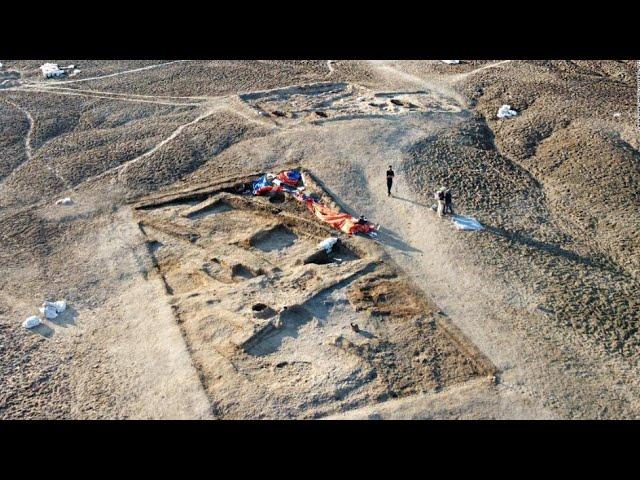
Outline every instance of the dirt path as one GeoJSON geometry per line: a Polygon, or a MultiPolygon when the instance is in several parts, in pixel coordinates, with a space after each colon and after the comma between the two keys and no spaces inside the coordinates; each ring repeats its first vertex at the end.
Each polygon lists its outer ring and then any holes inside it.
{"type": "Polygon", "coordinates": [[[513,61],[514,60],[505,60],[483,66],[468,72],[453,76],[451,79],[451,83],[453,83],[461,81],[472,75],[484,70],[498,67],[513,61]]]}
{"type": "Polygon", "coordinates": [[[127,168],[136,163],[151,155],[168,143],[178,137],[184,129],[197,123],[225,107],[216,105],[210,107],[193,120],[179,126],[168,136],[151,148],[139,156],[117,166],[109,169],[95,176],[87,178],[70,189],[70,191],[76,191],[82,186],[89,182],[99,180],[111,174],[117,173],[119,175],[127,168]]]}
{"type": "Polygon", "coordinates": [[[435,81],[435,79],[429,80],[409,73],[405,71],[393,62],[387,61],[369,61],[370,64],[378,74],[399,88],[409,85],[415,87],[428,90],[449,101],[449,102],[456,112],[462,111],[462,107],[466,102],[458,93],[449,88],[444,84],[435,81]]]}
{"type": "Polygon", "coordinates": [[[78,83],[83,82],[108,78],[133,73],[144,71],[161,67],[166,66],[177,63],[185,62],[187,60],[175,60],[177,61],[172,61],[128,70],[121,71],[109,74],[73,80],[60,81],[56,82],[57,85],[62,84],[78,83]]]}
{"type": "Polygon", "coordinates": [[[164,100],[155,97],[143,98],[127,94],[123,95],[113,94],[108,92],[78,91],[70,89],[60,89],[53,87],[41,88],[32,86],[25,88],[19,88],[13,89],[13,91],[28,92],[45,93],[58,95],[75,96],[122,101],[137,103],[147,103],[172,106],[201,106],[202,102],[197,103],[179,102],[164,100]]]}
{"type": "MultiPolygon", "coordinates": [[[[472,266],[464,251],[464,236],[477,234],[470,232],[455,232],[448,219],[440,220],[405,182],[402,168],[396,168],[397,180],[393,197],[387,197],[378,162],[366,157],[355,166],[364,176],[365,184],[362,188],[341,190],[337,192],[344,202],[351,205],[366,205],[366,215],[383,225],[379,239],[391,256],[401,267],[443,310],[447,316],[500,370],[498,388],[481,392],[487,401],[477,402],[473,394],[466,397],[460,415],[466,418],[520,418],[583,417],[594,418],[610,415],[633,418],[638,408],[636,387],[632,381],[621,383],[620,378],[631,377],[629,367],[618,359],[599,354],[597,347],[582,335],[553,326],[547,319],[529,313],[536,299],[527,297],[514,286],[505,285],[491,272],[472,266]],[[366,185],[377,186],[368,190],[366,185]]],[[[409,408],[415,416],[428,416],[435,397],[424,397],[405,402],[397,402],[395,409],[385,410],[388,418],[402,417],[409,408]]],[[[398,164],[395,158],[390,163],[398,164]]]]}
{"type": "Polygon", "coordinates": [[[34,127],[34,120],[30,112],[22,107],[13,102],[6,99],[4,100],[15,108],[23,112],[27,118],[29,123],[27,134],[25,136],[25,150],[27,159],[15,168],[14,171],[18,170],[25,164],[32,159],[33,154],[32,153],[31,138],[34,127]]]}
{"type": "MultiPolygon", "coordinates": [[[[262,155],[280,146],[283,154],[289,149],[289,140],[298,138],[306,159],[316,143],[321,154],[316,164],[325,164],[327,182],[345,204],[358,209],[383,226],[379,239],[391,257],[442,309],[453,323],[500,369],[499,384],[494,387],[481,380],[431,395],[415,396],[346,413],[345,417],[380,416],[386,418],[535,418],[607,416],[607,406],[616,405],[614,414],[632,418],[640,412],[636,382],[625,380],[637,374],[617,359],[603,356],[587,338],[569,330],[561,330],[546,319],[532,313],[530,307],[538,300],[519,291],[517,287],[501,283],[498,275],[473,265],[464,248],[465,237],[476,233],[453,231],[449,221],[438,219],[429,209],[430,203],[409,186],[402,163],[403,137],[418,131],[421,138],[428,132],[430,119],[443,120],[444,116],[432,115],[403,125],[398,136],[372,137],[350,129],[348,123],[278,131],[268,139],[284,140],[273,144],[256,142],[254,156],[262,155]],[[339,185],[332,181],[328,170],[340,171],[327,160],[342,158],[361,176],[358,181],[339,185]],[[394,164],[397,174],[393,198],[387,197],[382,175],[388,163],[394,164]]],[[[114,337],[113,355],[126,361],[117,364],[118,374],[134,383],[148,367],[150,359],[164,358],[170,352],[177,355],[169,369],[165,364],[157,365],[148,378],[155,379],[166,371],[166,385],[156,385],[150,395],[142,396],[152,383],[140,385],[140,395],[149,406],[137,412],[138,417],[177,416],[207,415],[207,404],[167,305],[138,301],[157,297],[160,285],[150,284],[128,292],[108,305],[110,313],[127,324],[127,331],[107,331],[97,344],[114,337]],[[175,398],[170,409],[154,404],[164,391],[175,398]],[[162,319],[157,329],[144,321],[150,312],[162,319]],[[135,364],[136,374],[124,375],[131,364],[135,364]],[[181,385],[187,385],[185,392],[171,393],[181,385]]],[[[404,71],[401,62],[371,62],[388,89],[398,91],[409,86],[427,90],[453,108],[444,115],[463,115],[466,101],[449,87],[456,76],[431,80],[404,71]]],[[[229,110],[251,122],[273,126],[271,122],[253,114],[235,95],[198,103],[197,117],[181,125],[147,152],[123,164],[83,181],[71,189],[122,171],[132,164],[143,160],[184,133],[185,129],[222,110],[229,110]]],[[[170,100],[158,97],[108,93],[88,90],[77,93],[119,100],[152,102],[170,100]]],[[[129,218],[122,218],[122,231],[112,238],[125,238],[130,246],[139,243],[129,218]]],[[[169,62],[103,76],[57,83],[74,83],[151,69],[176,62],[169,62]]],[[[34,85],[29,90],[61,94],[75,94],[59,88],[34,85]]],[[[118,250],[104,250],[105,260],[124,256],[124,246],[118,250]]],[[[29,159],[33,118],[27,113],[30,123],[26,140],[29,159]]],[[[462,75],[468,75],[509,62],[503,61],[484,66],[462,75]]],[[[375,120],[368,126],[385,135],[395,127],[376,127],[375,120]]],[[[94,195],[93,190],[81,190],[86,202],[94,195]]],[[[49,198],[29,207],[42,206],[49,198]]],[[[129,269],[134,271],[134,255],[129,269]]]]}
{"type": "MultiPolygon", "coordinates": [[[[26,84],[25,83],[24,88],[37,88],[49,90],[74,92],[77,93],[85,93],[118,97],[133,98],[138,98],[156,100],[199,100],[204,101],[213,99],[218,97],[204,96],[180,96],[158,95],[151,95],[127,93],[114,92],[102,90],[96,90],[65,87],[60,87],[56,84],[46,84],[42,85],[26,84]]],[[[13,90],[19,90],[23,88],[18,87],[13,90]]]]}
{"type": "MultiPolygon", "coordinates": [[[[466,249],[465,236],[477,234],[470,232],[456,232],[448,219],[439,219],[430,209],[431,202],[410,187],[405,179],[401,154],[403,138],[412,135],[412,127],[408,125],[399,132],[396,147],[388,150],[375,147],[369,153],[351,156],[351,166],[360,176],[357,187],[353,183],[335,184],[335,192],[344,204],[352,206],[383,226],[379,239],[396,262],[443,310],[450,319],[500,370],[498,387],[482,395],[496,395],[495,401],[476,403],[470,395],[463,415],[470,418],[496,416],[503,418],[516,418],[524,413],[527,418],[547,418],[556,416],[562,418],[636,418],[639,411],[637,375],[633,367],[620,358],[606,355],[590,337],[557,326],[532,308],[541,301],[516,285],[503,283],[499,274],[483,266],[475,265],[466,249]],[[386,164],[394,164],[397,175],[392,198],[387,197],[383,175],[386,164]],[[501,405],[498,411],[487,410],[489,405],[501,405]]],[[[383,63],[378,71],[386,76],[390,88],[403,88],[408,80],[426,89],[433,89],[426,79],[417,78],[383,63]]],[[[385,414],[390,418],[401,417],[403,409],[412,408],[412,415],[428,416],[431,400],[400,402],[385,414]]],[[[418,122],[422,136],[429,128],[428,122],[418,122]]],[[[345,144],[342,150],[349,151],[349,146],[345,144]]]]}

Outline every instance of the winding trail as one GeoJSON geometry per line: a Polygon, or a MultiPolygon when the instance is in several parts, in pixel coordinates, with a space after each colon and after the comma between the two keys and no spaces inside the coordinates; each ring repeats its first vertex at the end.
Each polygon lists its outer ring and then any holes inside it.
{"type": "MultiPolygon", "coordinates": [[[[29,126],[27,133],[25,136],[25,152],[27,158],[0,181],[0,187],[13,175],[26,165],[31,162],[34,156],[34,152],[31,143],[32,134],[35,126],[35,122],[30,112],[26,109],[12,101],[4,98],[5,101],[24,113],[28,120],[29,126]]],[[[46,168],[68,188],[69,185],[65,178],[53,167],[43,160],[43,163],[46,168]]]]}
{"type": "MultiPolygon", "coordinates": [[[[400,143],[389,150],[378,149],[371,137],[353,138],[355,134],[346,123],[345,132],[332,146],[323,136],[323,148],[335,148],[336,152],[348,153],[349,142],[353,142],[355,154],[349,167],[362,174],[363,183],[336,185],[334,190],[346,204],[353,206],[384,226],[378,238],[389,254],[416,284],[424,289],[449,318],[501,370],[499,386],[490,387],[466,383],[444,394],[458,396],[453,415],[472,411],[481,418],[502,417],[549,418],[566,415],[567,409],[577,405],[593,416],[599,414],[588,405],[596,399],[633,403],[635,391],[625,385],[612,385],[626,367],[614,358],[602,357],[584,336],[555,326],[546,319],[527,311],[529,304],[536,304],[536,299],[519,292],[516,287],[502,284],[487,271],[474,267],[460,246],[460,239],[475,233],[453,233],[446,220],[440,220],[424,205],[417,201],[420,197],[403,179],[409,173],[403,170],[400,143]],[[398,164],[393,198],[386,197],[380,165],[398,164]],[[589,375],[582,377],[564,367],[573,362],[589,375]],[[549,409],[548,404],[559,406],[560,415],[549,409]],[[374,145],[362,155],[363,145],[374,145]],[[483,401],[478,404],[479,390],[483,401]]],[[[196,117],[174,129],[170,134],[141,155],[79,183],[69,190],[74,191],[87,183],[115,173],[120,175],[132,165],[144,160],[180,136],[188,128],[222,110],[227,110],[262,125],[271,125],[268,121],[252,114],[234,95],[209,99],[196,103],[165,103],[170,105],[191,106],[201,109],[196,117]]],[[[437,82],[408,73],[392,62],[370,62],[393,91],[409,84],[435,93],[450,101],[456,110],[453,114],[464,112],[465,101],[450,88],[451,83],[481,71],[502,66],[511,60],[486,65],[461,75],[449,76],[437,82]]],[[[72,92],[56,85],[82,82],[147,70],[175,63],[176,61],[96,77],[60,82],[50,86],[31,84],[23,90],[155,103],[179,98],[103,92],[89,90],[72,92]]],[[[449,400],[416,395],[405,401],[366,407],[369,411],[388,407],[387,416],[396,417],[410,405],[411,415],[424,418],[449,400]]],[[[34,120],[28,111],[16,105],[29,119],[29,129],[24,138],[28,162],[33,156],[31,142],[34,120]]],[[[155,295],[155,291],[135,291],[127,305],[136,308],[134,295],[155,295]]],[[[49,197],[24,208],[36,208],[49,202],[49,197]]],[[[420,136],[424,134],[430,127],[427,121],[420,127],[420,136]]],[[[300,135],[305,141],[313,136],[301,129],[300,135]]],[[[140,311],[139,318],[147,318],[148,311],[140,311]]],[[[122,314],[125,319],[131,311],[128,306],[122,314]]],[[[44,164],[66,184],[50,165],[44,164]]],[[[129,230],[127,238],[134,239],[134,232],[129,230]]],[[[409,124],[402,134],[409,136],[409,124]]],[[[108,252],[104,258],[113,258],[113,252],[108,252]]],[[[183,99],[202,99],[198,97],[179,97],[183,99]]],[[[331,75],[333,66],[327,63],[331,75]]]]}
{"type": "Polygon", "coordinates": [[[34,126],[34,120],[30,112],[14,102],[5,98],[6,102],[10,104],[15,108],[23,112],[27,118],[29,123],[27,134],[25,136],[25,148],[27,159],[22,163],[14,169],[14,171],[18,169],[25,163],[31,159],[33,155],[32,153],[31,138],[33,132],[34,126]]]}
{"type": "MultiPolygon", "coordinates": [[[[215,106],[208,109],[193,120],[179,126],[167,137],[156,145],[151,149],[139,156],[114,168],[113,171],[123,171],[130,166],[151,155],[168,143],[175,139],[186,128],[193,125],[210,116],[214,113],[222,108],[221,106],[215,106]]],[[[109,173],[108,169],[105,173],[109,173]]]]}

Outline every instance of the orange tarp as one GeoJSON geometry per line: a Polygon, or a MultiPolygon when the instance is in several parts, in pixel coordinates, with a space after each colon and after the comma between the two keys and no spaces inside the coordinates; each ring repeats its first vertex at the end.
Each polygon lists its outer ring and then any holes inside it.
{"type": "Polygon", "coordinates": [[[349,214],[337,212],[332,210],[328,207],[319,203],[315,203],[313,200],[309,199],[305,201],[308,208],[317,218],[333,227],[334,228],[348,234],[353,234],[359,232],[364,233],[368,233],[374,230],[374,227],[370,224],[360,224],[356,222],[359,221],[349,214]]]}

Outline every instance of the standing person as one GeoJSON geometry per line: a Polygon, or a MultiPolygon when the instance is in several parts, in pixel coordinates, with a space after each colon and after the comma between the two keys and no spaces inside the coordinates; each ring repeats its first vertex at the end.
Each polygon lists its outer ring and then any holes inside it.
{"type": "Polygon", "coordinates": [[[454,213],[452,203],[452,196],[451,189],[447,189],[445,193],[445,203],[444,212],[445,214],[450,213],[448,214],[454,215],[454,213]]]}
{"type": "Polygon", "coordinates": [[[445,212],[445,193],[446,189],[445,187],[441,187],[435,194],[435,198],[437,201],[437,213],[439,217],[443,216],[445,212]]]}
{"type": "Polygon", "coordinates": [[[393,182],[393,179],[395,175],[391,165],[390,164],[386,173],[387,184],[388,196],[391,196],[391,190],[393,182]]]}

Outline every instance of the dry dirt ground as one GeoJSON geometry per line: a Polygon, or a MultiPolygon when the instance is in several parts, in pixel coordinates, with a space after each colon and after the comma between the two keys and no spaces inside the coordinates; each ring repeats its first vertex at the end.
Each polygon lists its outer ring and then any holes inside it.
{"type": "Polygon", "coordinates": [[[636,63],[632,61],[466,61],[456,66],[436,61],[156,61],[71,61],[83,70],[72,79],[44,80],[38,76],[39,61],[5,61],[0,77],[0,418],[639,418],[640,140],[636,126],[636,63]],[[378,239],[341,237],[339,250],[321,262],[307,261],[328,234],[296,201],[269,201],[242,194],[242,186],[259,173],[286,165],[302,166],[318,195],[354,214],[364,214],[382,226],[378,239]],[[453,189],[455,208],[486,225],[483,232],[460,232],[430,211],[433,192],[443,184],[453,189]],[[29,332],[20,325],[45,300],[63,299],[70,305],[64,314],[29,332]],[[384,172],[391,163],[397,174],[392,198],[386,195],[384,172]],[[497,120],[496,111],[505,102],[520,113],[513,119],[497,120]],[[72,197],[73,205],[55,205],[61,197],[72,197]]]}

